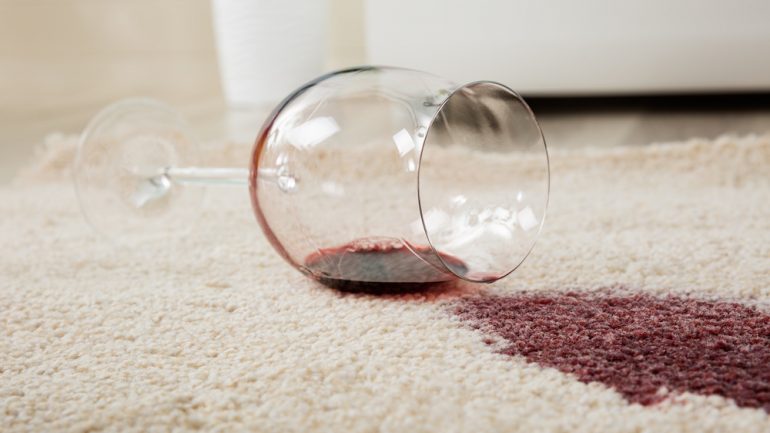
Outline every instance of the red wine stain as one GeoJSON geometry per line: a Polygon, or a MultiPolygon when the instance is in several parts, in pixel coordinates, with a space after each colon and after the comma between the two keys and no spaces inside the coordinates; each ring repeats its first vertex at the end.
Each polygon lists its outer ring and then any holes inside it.
{"type": "MultiPolygon", "coordinates": [[[[449,282],[457,280],[455,276],[442,268],[440,261],[428,246],[410,246],[411,250],[401,241],[388,238],[366,238],[356,240],[341,246],[321,249],[306,258],[304,264],[305,271],[312,277],[325,285],[341,291],[382,295],[421,292],[434,289],[438,285],[444,287],[449,282]]],[[[467,269],[462,261],[448,254],[440,253],[442,259],[454,269],[462,270],[467,269]]]]}
{"type": "Polygon", "coordinates": [[[529,361],[575,375],[581,382],[600,382],[615,389],[630,402],[651,405],[667,398],[661,389],[676,393],[687,392],[705,395],[717,395],[731,399],[740,407],[761,408],[770,414],[770,315],[755,308],[731,302],[717,302],[670,296],[661,298],[643,294],[621,295],[579,293],[523,294],[512,296],[466,298],[457,305],[456,313],[477,328],[487,330],[503,339],[501,353],[522,356],[529,361]]]}

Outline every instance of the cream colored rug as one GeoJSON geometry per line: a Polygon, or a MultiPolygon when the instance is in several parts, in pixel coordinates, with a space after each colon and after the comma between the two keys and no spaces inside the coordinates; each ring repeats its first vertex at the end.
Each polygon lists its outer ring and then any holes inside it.
{"type": "MultiPolygon", "coordinates": [[[[516,273],[491,287],[454,286],[425,293],[382,297],[339,293],[311,282],[283,262],[261,236],[245,191],[235,189],[211,194],[202,224],[192,235],[170,246],[149,245],[144,255],[115,249],[100,240],[81,219],[66,169],[72,157],[72,138],[53,136],[35,164],[12,186],[0,190],[0,239],[3,249],[0,265],[0,431],[143,432],[161,431],[512,432],[770,431],[770,137],[727,138],[629,148],[552,152],[552,199],[546,226],[532,255],[516,273]]],[[[224,151],[212,149],[212,164],[242,161],[250,148],[229,144],[224,151]]]]}

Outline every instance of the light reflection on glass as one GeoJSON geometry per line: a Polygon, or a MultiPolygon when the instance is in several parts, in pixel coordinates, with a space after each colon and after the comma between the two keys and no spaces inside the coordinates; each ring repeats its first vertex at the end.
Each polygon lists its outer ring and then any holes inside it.
{"type": "Polygon", "coordinates": [[[340,184],[336,182],[330,181],[326,181],[321,184],[321,188],[323,192],[330,196],[343,197],[345,193],[344,187],[340,184]]]}
{"type": "Polygon", "coordinates": [[[462,195],[457,195],[452,198],[451,200],[453,204],[455,207],[459,207],[466,203],[467,199],[464,195],[460,194],[462,195]]]}
{"type": "MultiPolygon", "coordinates": [[[[531,208],[526,208],[518,213],[511,209],[503,207],[493,207],[495,208],[474,209],[467,212],[449,214],[438,208],[433,208],[425,212],[424,220],[427,233],[434,241],[443,243],[447,251],[457,251],[478,241],[482,238],[489,237],[499,238],[508,240],[514,237],[518,225],[526,231],[537,226],[538,222],[531,208]]],[[[422,220],[417,220],[412,223],[412,230],[417,233],[422,229],[422,220]]],[[[453,202],[463,203],[464,196],[458,195],[453,198],[453,202]]]]}
{"type": "Polygon", "coordinates": [[[400,131],[393,135],[392,139],[396,145],[399,155],[403,157],[405,155],[414,149],[416,146],[409,132],[402,128],[400,131]]]}
{"type": "Polygon", "coordinates": [[[531,208],[528,206],[522,210],[518,212],[517,217],[519,224],[524,231],[527,231],[539,225],[538,219],[536,218],[534,213],[531,208]]]}
{"type": "Polygon", "coordinates": [[[300,125],[289,131],[287,138],[290,144],[299,149],[302,150],[312,147],[324,141],[338,132],[341,129],[333,117],[318,117],[307,121],[300,125]]]}

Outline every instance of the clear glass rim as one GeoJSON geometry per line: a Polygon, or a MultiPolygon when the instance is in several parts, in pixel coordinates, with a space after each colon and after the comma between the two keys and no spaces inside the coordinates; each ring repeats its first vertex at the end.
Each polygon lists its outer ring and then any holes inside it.
{"type": "Polygon", "coordinates": [[[550,197],[550,158],[545,137],[532,109],[518,93],[509,87],[499,82],[488,80],[479,80],[465,83],[454,88],[441,103],[431,119],[428,125],[420,152],[417,168],[417,199],[422,227],[427,240],[433,254],[437,257],[444,269],[459,279],[474,283],[491,283],[509,275],[521,266],[534,249],[547,216],[550,197]],[[421,196],[420,180],[423,157],[428,138],[433,127],[449,100],[459,92],[472,86],[481,84],[496,86],[511,94],[526,110],[542,141],[546,167],[546,194],[543,215],[535,235],[535,240],[521,259],[514,266],[492,279],[474,279],[456,272],[448,264],[431,239],[426,225],[421,196]]]}

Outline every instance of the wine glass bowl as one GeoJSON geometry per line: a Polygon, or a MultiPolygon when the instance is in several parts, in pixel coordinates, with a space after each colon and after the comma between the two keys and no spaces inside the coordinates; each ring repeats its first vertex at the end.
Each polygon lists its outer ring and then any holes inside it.
{"type": "Polygon", "coordinates": [[[549,183],[548,160],[544,139],[532,112],[515,92],[496,82],[476,82],[460,86],[442,78],[422,72],[395,68],[364,67],[332,73],[305,85],[284,100],[265,123],[254,148],[250,186],[253,207],[264,232],[277,251],[294,266],[309,275],[326,282],[396,283],[437,282],[457,277],[476,282],[494,281],[508,274],[522,262],[531,249],[543,222],[547,205],[549,183]],[[293,186],[290,196],[275,182],[266,181],[256,174],[262,169],[284,173],[293,186]]]}

